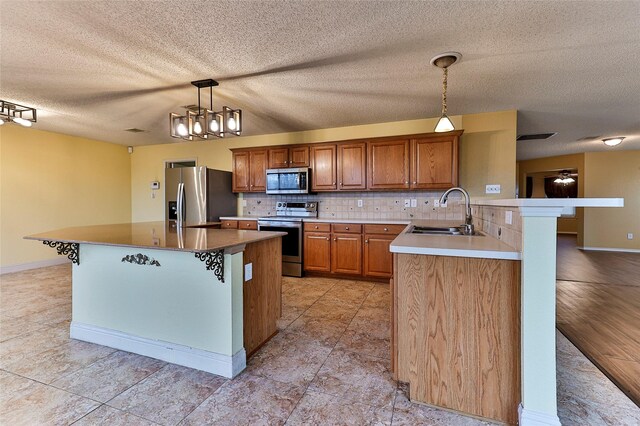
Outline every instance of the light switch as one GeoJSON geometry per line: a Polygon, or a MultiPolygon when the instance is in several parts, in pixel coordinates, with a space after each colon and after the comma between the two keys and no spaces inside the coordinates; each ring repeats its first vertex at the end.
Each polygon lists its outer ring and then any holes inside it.
{"type": "Polygon", "coordinates": [[[244,265],[244,280],[245,282],[251,280],[252,278],[252,263],[250,263],[244,265]]]}
{"type": "Polygon", "coordinates": [[[411,199],[411,207],[417,207],[417,199],[411,199]]]}
{"type": "Polygon", "coordinates": [[[359,208],[363,207],[363,200],[357,200],[357,207],[361,207],[359,208]]]}

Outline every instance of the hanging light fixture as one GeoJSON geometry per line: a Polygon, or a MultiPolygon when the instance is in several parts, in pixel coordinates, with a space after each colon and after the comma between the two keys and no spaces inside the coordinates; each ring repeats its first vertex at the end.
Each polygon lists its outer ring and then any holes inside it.
{"type": "Polygon", "coordinates": [[[459,52],[446,52],[432,58],[430,62],[433,66],[443,69],[442,96],[442,105],[441,116],[434,130],[436,132],[446,132],[454,130],[456,129],[447,115],[447,100],[446,96],[447,90],[447,86],[448,68],[452,65],[460,60],[462,56],[459,52]]]}
{"type": "Polygon", "coordinates": [[[6,122],[12,122],[25,127],[31,127],[33,123],[37,122],[37,114],[35,108],[29,107],[6,101],[0,99],[0,125],[2,125],[6,122]]]}
{"type": "Polygon", "coordinates": [[[191,140],[195,137],[203,139],[207,139],[211,136],[222,138],[228,133],[240,136],[242,129],[242,114],[240,109],[233,110],[225,105],[222,110],[217,112],[213,111],[212,88],[220,84],[212,79],[205,79],[190,82],[198,88],[198,104],[197,109],[187,109],[185,115],[170,113],[170,133],[171,137],[180,138],[187,140],[191,140]],[[200,92],[202,88],[210,88],[210,109],[202,108],[200,92]]]}
{"type": "Polygon", "coordinates": [[[571,177],[570,172],[565,170],[560,173],[560,175],[554,181],[554,183],[558,184],[567,185],[571,183],[575,182],[575,179],[571,177]]]}

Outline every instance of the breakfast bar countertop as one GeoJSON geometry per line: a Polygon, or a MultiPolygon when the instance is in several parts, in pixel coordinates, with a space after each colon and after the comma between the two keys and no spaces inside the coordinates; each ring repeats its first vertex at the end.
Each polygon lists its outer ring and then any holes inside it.
{"type": "MultiPolygon", "coordinates": [[[[514,248],[482,232],[477,235],[470,236],[462,235],[429,235],[408,233],[409,228],[393,240],[389,249],[393,253],[462,257],[516,260],[521,260],[521,253],[514,248]]],[[[460,226],[460,221],[413,220],[410,225],[419,226],[445,226],[460,226]]]]}
{"type": "Polygon", "coordinates": [[[71,243],[131,247],[190,252],[205,252],[236,247],[285,235],[283,232],[273,232],[229,229],[194,228],[181,228],[167,225],[162,221],[152,222],[129,223],[72,227],[26,236],[25,239],[71,243]]]}

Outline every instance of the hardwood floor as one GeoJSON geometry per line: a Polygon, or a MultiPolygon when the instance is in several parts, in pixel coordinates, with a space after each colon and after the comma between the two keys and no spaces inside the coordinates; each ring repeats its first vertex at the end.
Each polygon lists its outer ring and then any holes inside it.
{"type": "Polygon", "coordinates": [[[583,252],[575,248],[575,237],[559,236],[558,240],[557,293],[557,328],[640,407],[640,376],[640,254],[607,252],[583,252]]]}

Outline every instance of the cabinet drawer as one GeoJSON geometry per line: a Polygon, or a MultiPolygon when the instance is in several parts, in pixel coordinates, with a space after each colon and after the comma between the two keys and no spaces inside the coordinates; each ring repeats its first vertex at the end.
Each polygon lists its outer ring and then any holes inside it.
{"type": "Polygon", "coordinates": [[[240,220],[242,221],[238,221],[238,229],[251,230],[257,230],[257,221],[253,220],[240,220]]]}
{"type": "Polygon", "coordinates": [[[307,232],[330,232],[331,230],[331,224],[329,223],[304,223],[304,231],[307,232]]]}
{"type": "Polygon", "coordinates": [[[222,229],[237,229],[238,227],[238,221],[236,220],[223,220],[221,226],[222,229]]]}
{"type": "Polygon", "coordinates": [[[393,224],[395,225],[379,224],[364,224],[364,233],[369,234],[382,234],[397,235],[401,233],[407,225],[401,225],[393,224]]]}
{"type": "Polygon", "coordinates": [[[362,225],[360,224],[332,224],[332,232],[341,233],[362,233],[362,225]]]}

